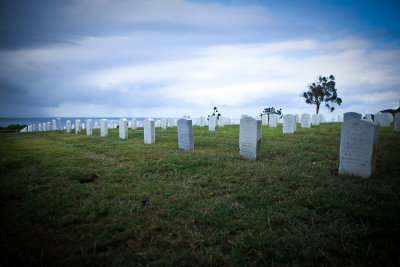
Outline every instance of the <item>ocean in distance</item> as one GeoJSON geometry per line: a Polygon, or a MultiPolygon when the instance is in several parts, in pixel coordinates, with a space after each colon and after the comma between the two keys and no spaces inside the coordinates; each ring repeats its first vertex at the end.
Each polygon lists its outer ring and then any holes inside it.
{"type": "MultiPolygon", "coordinates": [[[[76,119],[80,119],[81,123],[85,123],[86,125],[86,120],[88,119],[92,119],[93,121],[93,126],[97,120],[100,126],[100,119],[114,120],[117,126],[119,124],[119,120],[124,117],[43,117],[41,118],[0,118],[0,127],[6,127],[11,124],[30,125],[42,123],[52,122],[53,119],[61,118],[61,124],[63,128],[66,124],[66,120],[70,120],[72,124],[74,124],[76,119]]],[[[142,117],[137,117],[136,120],[139,121],[143,122],[146,118],[142,117]]],[[[136,117],[125,117],[129,122],[131,120],[136,117]]],[[[161,120],[161,118],[153,118],[151,119],[157,120],[161,120]]]]}

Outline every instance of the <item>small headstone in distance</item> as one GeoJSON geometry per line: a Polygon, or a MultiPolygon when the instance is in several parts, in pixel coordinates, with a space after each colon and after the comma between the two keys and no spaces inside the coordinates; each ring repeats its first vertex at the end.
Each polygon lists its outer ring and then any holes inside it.
{"type": "Polygon", "coordinates": [[[362,118],[362,114],[361,114],[354,112],[347,112],[343,114],[343,121],[351,120],[355,119],[360,120],[362,118]]]}
{"type": "Polygon", "coordinates": [[[374,171],[375,167],[377,149],[378,133],[378,125],[364,120],[348,120],[343,122],[341,131],[340,152],[340,157],[339,174],[346,174],[358,176],[365,178],[369,178],[374,171]]]}

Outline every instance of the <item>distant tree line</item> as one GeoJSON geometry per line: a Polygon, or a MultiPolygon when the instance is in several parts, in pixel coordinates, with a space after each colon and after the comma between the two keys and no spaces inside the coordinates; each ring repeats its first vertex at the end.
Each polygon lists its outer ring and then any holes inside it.
{"type": "Polygon", "coordinates": [[[6,127],[0,127],[0,130],[16,130],[14,131],[18,130],[21,130],[29,125],[23,124],[24,125],[16,124],[11,124],[6,127]]]}

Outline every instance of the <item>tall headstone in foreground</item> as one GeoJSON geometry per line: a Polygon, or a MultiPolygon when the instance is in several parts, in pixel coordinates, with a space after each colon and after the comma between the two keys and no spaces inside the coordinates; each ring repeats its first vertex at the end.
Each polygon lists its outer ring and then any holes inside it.
{"type": "Polygon", "coordinates": [[[193,150],[194,148],[193,131],[192,124],[192,120],[180,119],[179,119],[177,123],[178,123],[178,137],[179,149],[189,150],[193,150]]]}
{"type": "Polygon", "coordinates": [[[88,136],[91,136],[92,134],[92,119],[87,119],[86,122],[87,131],[86,131],[88,136]]]}
{"type": "Polygon", "coordinates": [[[346,174],[358,176],[365,178],[367,178],[371,176],[375,168],[378,136],[378,125],[364,120],[348,120],[343,122],[341,131],[340,152],[340,157],[339,174],[346,174]]]}
{"type": "Polygon", "coordinates": [[[283,134],[292,134],[295,132],[296,124],[296,116],[291,114],[287,114],[283,116],[283,134]]]}
{"type": "Polygon", "coordinates": [[[391,123],[393,116],[389,113],[381,113],[380,121],[380,125],[386,127],[390,126],[391,124],[391,123]]]}
{"type": "Polygon", "coordinates": [[[261,138],[262,122],[261,120],[257,120],[247,115],[243,115],[240,120],[240,135],[239,139],[240,155],[243,159],[257,159],[260,157],[261,147],[261,138]]]}
{"type": "Polygon", "coordinates": [[[358,113],[354,112],[347,112],[343,114],[343,121],[351,120],[355,119],[360,120],[362,117],[362,115],[358,113]]]}
{"type": "Polygon", "coordinates": [[[301,116],[301,128],[311,128],[311,115],[306,113],[303,113],[301,116]]]}
{"type": "Polygon", "coordinates": [[[396,113],[395,112],[394,127],[394,131],[400,131],[400,112],[396,113]]]}
{"type": "Polygon", "coordinates": [[[215,131],[215,129],[217,125],[217,117],[215,116],[210,116],[209,119],[209,131],[215,131]]]}
{"type": "Polygon", "coordinates": [[[70,133],[71,131],[71,122],[72,121],[68,120],[66,122],[66,133],[70,133]]]}
{"type": "Polygon", "coordinates": [[[76,119],[75,122],[75,132],[78,133],[81,131],[81,123],[80,119],[76,119]]]}
{"type": "Polygon", "coordinates": [[[61,123],[61,118],[57,118],[57,130],[61,131],[62,130],[61,123]]]}
{"type": "Polygon", "coordinates": [[[270,114],[269,117],[269,127],[277,127],[278,122],[279,118],[277,114],[270,114]]]}
{"type": "Polygon", "coordinates": [[[101,119],[100,122],[100,135],[103,137],[108,136],[108,123],[107,119],[101,119]]]}
{"type": "Polygon", "coordinates": [[[315,125],[319,125],[319,118],[320,118],[318,114],[312,114],[312,118],[311,122],[313,126],[315,125]]]}
{"type": "Polygon", "coordinates": [[[144,144],[151,144],[155,143],[155,122],[154,120],[149,118],[149,119],[144,120],[144,144]]]}
{"type": "Polygon", "coordinates": [[[119,125],[119,138],[124,140],[128,139],[128,121],[126,119],[122,118],[121,120],[120,118],[119,125]]]}

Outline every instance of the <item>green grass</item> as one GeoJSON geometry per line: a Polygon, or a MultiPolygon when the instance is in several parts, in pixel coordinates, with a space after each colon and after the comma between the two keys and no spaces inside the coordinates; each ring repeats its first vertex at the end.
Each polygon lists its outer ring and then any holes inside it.
{"type": "Polygon", "coordinates": [[[49,132],[45,133],[0,134],[0,265],[41,265],[82,266],[192,265],[199,266],[222,265],[236,266],[251,265],[355,265],[362,266],[399,265],[400,229],[400,132],[393,132],[393,127],[380,127],[376,171],[370,179],[338,175],[340,132],[340,124],[326,124],[308,129],[299,129],[294,135],[282,135],[282,127],[275,128],[263,127],[261,160],[246,161],[239,158],[239,126],[226,126],[210,133],[207,128],[194,127],[195,151],[178,150],[176,127],[166,130],[156,129],[156,145],[143,145],[143,130],[129,130],[129,140],[118,140],[118,129],[109,131],[109,137],[101,137],[98,129],[93,131],[93,136],[49,132]],[[150,200],[152,205],[142,206],[144,199],[150,200]]]}

